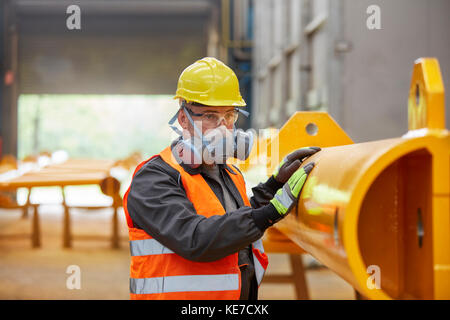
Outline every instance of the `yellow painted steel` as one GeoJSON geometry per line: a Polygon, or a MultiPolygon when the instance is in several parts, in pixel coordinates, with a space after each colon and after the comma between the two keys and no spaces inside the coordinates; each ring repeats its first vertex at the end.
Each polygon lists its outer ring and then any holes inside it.
{"type": "MultiPolygon", "coordinates": [[[[261,129],[260,132],[255,134],[257,138],[253,145],[248,158],[246,160],[230,159],[230,163],[237,165],[242,172],[246,172],[258,164],[267,163],[268,153],[267,155],[268,145],[278,131],[277,129],[273,128],[261,129]]],[[[267,173],[267,176],[270,176],[270,173],[267,173]]]]}
{"type": "Polygon", "coordinates": [[[301,247],[339,275],[365,296],[372,299],[450,299],[450,136],[444,125],[445,119],[444,90],[437,60],[432,58],[421,58],[415,62],[408,101],[409,131],[403,137],[355,144],[327,113],[307,112],[296,112],[281,129],[268,146],[271,151],[268,166],[270,173],[286,154],[297,148],[308,146],[320,146],[323,150],[306,160],[305,164],[312,161],[316,163],[306,182],[297,207],[283,220],[276,224],[276,228],[293,242],[301,247]]]}

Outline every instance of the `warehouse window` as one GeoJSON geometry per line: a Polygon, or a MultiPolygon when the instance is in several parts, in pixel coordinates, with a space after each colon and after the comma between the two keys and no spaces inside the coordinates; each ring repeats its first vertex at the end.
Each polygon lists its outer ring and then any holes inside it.
{"type": "Polygon", "coordinates": [[[19,97],[19,129],[18,148],[19,158],[45,151],[52,152],[60,149],[67,151],[70,157],[104,158],[113,159],[123,158],[135,151],[139,151],[144,156],[149,156],[158,152],[170,143],[171,139],[175,138],[167,123],[178,107],[177,102],[167,95],[48,95],[26,94],[19,97]]]}

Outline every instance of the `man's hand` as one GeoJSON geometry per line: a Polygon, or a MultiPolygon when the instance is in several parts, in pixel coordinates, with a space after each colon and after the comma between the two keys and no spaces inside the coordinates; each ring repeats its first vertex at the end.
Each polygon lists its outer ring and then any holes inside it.
{"type": "Polygon", "coordinates": [[[297,170],[301,165],[304,159],[308,157],[321,150],[321,147],[308,147],[304,148],[301,148],[289,154],[282,160],[277,169],[273,174],[273,176],[278,182],[282,183],[286,183],[293,173],[297,171],[297,170]]]}
{"type": "Polygon", "coordinates": [[[299,169],[295,172],[292,175],[282,188],[279,189],[272,200],[270,201],[274,206],[278,213],[283,217],[293,208],[297,201],[299,197],[302,188],[306,180],[308,174],[310,173],[314,166],[314,162],[310,162],[304,167],[299,169]]]}

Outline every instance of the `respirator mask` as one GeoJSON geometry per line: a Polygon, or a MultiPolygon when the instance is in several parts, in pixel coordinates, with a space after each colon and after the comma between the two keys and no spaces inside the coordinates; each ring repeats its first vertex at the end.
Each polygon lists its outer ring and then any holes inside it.
{"type": "Polygon", "coordinates": [[[185,102],[183,102],[181,107],[185,113],[194,130],[194,134],[192,137],[187,130],[181,131],[173,125],[178,116],[178,111],[169,122],[169,125],[181,138],[178,143],[181,150],[179,157],[183,163],[191,165],[199,165],[203,163],[210,164],[222,164],[226,163],[227,159],[233,157],[242,160],[247,160],[253,145],[254,139],[253,133],[249,130],[245,132],[241,129],[236,129],[234,123],[237,119],[238,111],[248,117],[249,112],[236,108],[222,116],[210,113],[196,114],[185,106],[185,102]],[[223,118],[227,124],[233,121],[233,130],[228,129],[223,125],[203,132],[194,122],[191,115],[202,117],[204,120],[197,122],[201,127],[203,121],[210,121],[217,124],[221,123],[223,118]]]}

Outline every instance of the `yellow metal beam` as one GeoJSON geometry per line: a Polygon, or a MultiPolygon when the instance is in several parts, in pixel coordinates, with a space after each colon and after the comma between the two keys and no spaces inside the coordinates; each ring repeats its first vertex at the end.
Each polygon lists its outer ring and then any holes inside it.
{"type": "Polygon", "coordinates": [[[268,171],[272,172],[281,159],[291,151],[304,146],[320,146],[323,150],[306,160],[305,165],[313,160],[316,164],[307,180],[297,207],[293,209],[290,215],[276,225],[277,229],[293,242],[311,254],[347,281],[366,297],[374,299],[450,299],[450,136],[444,125],[445,121],[444,90],[437,60],[423,57],[415,62],[408,102],[409,132],[400,138],[355,144],[327,113],[299,112],[292,116],[268,145],[268,171]]]}

